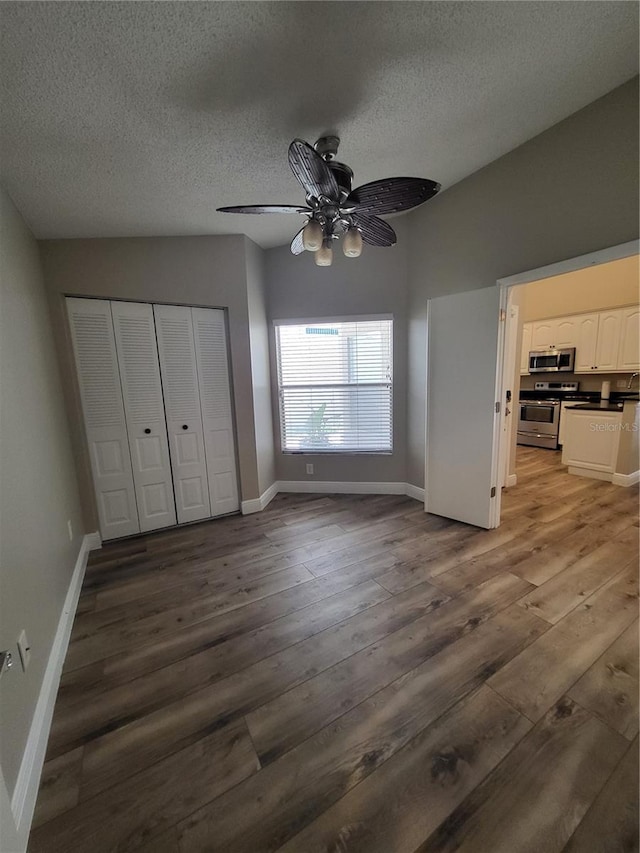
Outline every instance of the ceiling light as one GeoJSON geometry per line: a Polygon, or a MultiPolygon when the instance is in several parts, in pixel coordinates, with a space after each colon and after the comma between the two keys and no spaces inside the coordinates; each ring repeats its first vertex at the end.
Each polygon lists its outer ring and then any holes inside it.
{"type": "Polygon", "coordinates": [[[350,227],[344,236],[342,243],[343,252],[346,257],[352,258],[359,257],[361,254],[363,246],[363,240],[360,231],[354,227],[350,227]]]}
{"type": "Polygon", "coordinates": [[[319,266],[329,266],[332,264],[333,256],[333,251],[329,243],[325,241],[319,250],[315,251],[315,263],[319,266]]]}
{"type": "Polygon", "coordinates": [[[304,249],[308,251],[317,251],[322,247],[323,239],[324,238],[322,225],[316,219],[311,219],[303,229],[302,236],[304,249]]]}

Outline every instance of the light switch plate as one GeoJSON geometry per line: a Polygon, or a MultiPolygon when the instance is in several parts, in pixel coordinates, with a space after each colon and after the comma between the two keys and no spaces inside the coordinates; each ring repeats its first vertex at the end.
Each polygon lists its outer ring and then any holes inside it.
{"type": "Polygon", "coordinates": [[[313,475],[314,473],[314,465],[311,463],[307,463],[306,466],[306,474],[309,475],[313,475]]]}

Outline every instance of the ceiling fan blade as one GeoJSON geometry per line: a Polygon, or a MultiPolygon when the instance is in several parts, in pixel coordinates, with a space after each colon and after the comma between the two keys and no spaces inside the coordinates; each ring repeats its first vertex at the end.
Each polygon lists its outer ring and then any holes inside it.
{"type": "Polygon", "coordinates": [[[304,141],[296,138],[289,146],[288,157],[290,166],[293,173],[307,194],[317,198],[324,196],[337,202],[339,198],[339,188],[333,173],[323,158],[316,152],[314,148],[304,141]]]}
{"type": "Polygon", "coordinates": [[[383,179],[366,184],[353,190],[344,205],[355,204],[358,211],[365,213],[388,214],[408,210],[423,203],[435,195],[441,188],[440,184],[429,179],[400,177],[383,179]]]}
{"type": "Polygon", "coordinates": [[[352,219],[354,223],[360,231],[364,242],[376,246],[393,246],[396,242],[396,235],[394,229],[385,221],[375,216],[364,215],[359,212],[352,215],[352,219]]]}
{"type": "Polygon", "coordinates": [[[293,213],[306,214],[311,213],[311,209],[303,206],[287,205],[245,205],[243,206],[234,206],[217,208],[217,212],[233,213],[252,214],[279,213],[293,213]]]}
{"type": "Polygon", "coordinates": [[[297,255],[301,254],[304,250],[303,239],[303,232],[306,225],[295,235],[292,241],[290,247],[292,254],[297,255]]]}

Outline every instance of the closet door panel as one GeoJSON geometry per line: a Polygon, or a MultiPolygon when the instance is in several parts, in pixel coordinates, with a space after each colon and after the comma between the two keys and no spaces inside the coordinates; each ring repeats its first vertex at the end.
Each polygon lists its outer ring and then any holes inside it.
{"type": "Polygon", "coordinates": [[[111,306],[122,388],[140,525],[141,531],[148,531],[177,524],[160,376],[152,305],[138,303],[112,302],[111,306]]]}
{"type": "Polygon", "coordinates": [[[236,511],[239,507],[235,445],[231,401],[227,339],[224,310],[191,308],[193,323],[203,421],[205,449],[211,502],[211,511],[214,516],[236,511]]]}
{"type": "Polygon", "coordinates": [[[77,298],[67,298],[67,307],[96,496],[101,535],[104,541],[140,532],[136,503],[132,470],[110,305],[108,301],[77,298]]]}
{"type": "Polygon", "coordinates": [[[191,308],[176,306],[153,305],[154,311],[171,459],[178,520],[183,523],[209,517],[211,513],[202,421],[191,312],[191,308]]]}

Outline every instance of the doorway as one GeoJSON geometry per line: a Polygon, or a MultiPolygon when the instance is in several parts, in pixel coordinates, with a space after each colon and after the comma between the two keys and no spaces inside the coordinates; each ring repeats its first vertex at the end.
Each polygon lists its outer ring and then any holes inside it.
{"type": "MultiPolygon", "coordinates": [[[[518,468],[525,472],[533,457],[540,466],[549,466],[569,476],[569,466],[559,463],[564,441],[565,408],[595,399],[601,394],[620,393],[628,378],[602,351],[595,355],[596,342],[590,333],[598,314],[611,303],[611,313],[621,312],[624,305],[637,300],[637,270],[638,240],[499,280],[500,300],[507,326],[505,341],[518,339],[515,353],[505,345],[502,352],[503,401],[509,390],[513,405],[506,404],[500,438],[499,463],[503,472],[502,487],[511,488],[518,483],[518,468]],[[528,352],[544,350],[548,347],[573,353],[576,360],[571,369],[555,373],[529,373],[528,352]],[[583,346],[576,350],[572,329],[578,319],[584,324],[584,334],[579,338],[583,346]],[[526,419],[545,421],[540,430],[535,423],[525,424],[526,419]],[[606,265],[606,270],[591,270],[606,265]],[[603,275],[608,285],[603,288],[603,275]]],[[[630,376],[634,366],[630,364],[628,370],[630,376]]]]}
{"type": "Polygon", "coordinates": [[[638,254],[637,240],[497,280],[497,288],[486,288],[429,299],[427,306],[427,362],[425,467],[425,511],[489,529],[499,526],[502,489],[516,486],[514,416],[518,411],[519,378],[516,374],[513,352],[521,345],[521,336],[513,331],[522,321],[514,310],[513,288],[581,270],[638,254]]]}

